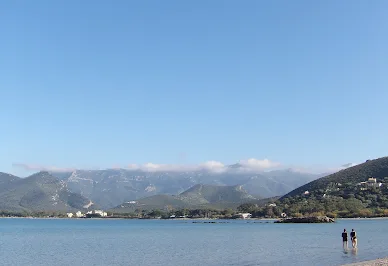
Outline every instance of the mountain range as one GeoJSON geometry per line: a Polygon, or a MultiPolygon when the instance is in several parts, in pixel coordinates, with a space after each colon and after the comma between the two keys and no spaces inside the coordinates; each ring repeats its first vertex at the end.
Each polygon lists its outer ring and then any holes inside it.
{"type": "Polygon", "coordinates": [[[243,203],[253,203],[258,204],[267,202],[271,200],[275,200],[278,198],[266,199],[258,199],[249,194],[240,186],[222,186],[198,184],[194,186],[176,196],[172,195],[157,195],[144,198],[137,201],[130,201],[116,207],[111,211],[118,213],[122,212],[123,213],[133,212],[137,209],[148,210],[156,209],[167,210],[170,208],[185,208],[190,209],[201,208],[199,209],[208,208],[223,209],[232,208],[236,208],[243,203]]]}
{"type": "Polygon", "coordinates": [[[115,207],[122,203],[156,195],[177,195],[198,184],[222,186],[239,186],[255,197],[266,198],[277,196],[281,196],[302,185],[323,176],[314,174],[298,172],[290,169],[255,173],[250,172],[238,171],[238,165],[234,165],[229,172],[217,173],[209,171],[173,172],[149,172],[137,170],[116,169],[100,170],[78,170],[67,173],[51,173],[66,183],[69,190],[90,199],[94,203],[106,209],[115,207]]]}
{"type": "Polygon", "coordinates": [[[183,172],[150,172],[138,170],[117,169],[97,170],[78,170],[71,172],[40,172],[25,178],[21,178],[5,173],[0,173],[0,210],[23,211],[61,211],[80,210],[95,208],[111,209],[121,205],[126,202],[136,201],[145,206],[173,205],[174,207],[187,206],[237,206],[244,201],[281,196],[300,186],[320,177],[319,175],[298,172],[290,169],[256,173],[239,171],[239,165],[232,165],[229,171],[218,173],[203,170],[183,172]],[[159,201],[164,204],[154,204],[159,201]]]}

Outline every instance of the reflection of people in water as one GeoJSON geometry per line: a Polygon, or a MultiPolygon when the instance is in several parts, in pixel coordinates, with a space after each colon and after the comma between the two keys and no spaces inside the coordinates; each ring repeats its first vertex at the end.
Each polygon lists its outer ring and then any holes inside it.
{"type": "Polygon", "coordinates": [[[352,243],[352,247],[355,248],[357,247],[357,238],[356,233],[353,228],[352,231],[350,234],[352,243]]]}
{"type": "Polygon", "coordinates": [[[348,248],[348,234],[345,228],[342,234],[343,242],[343,246],[344,248],[348,248]]]}
{"type": "Polygon", "coordinates": [[[358,251],[358,250],[359,249],[355,248],[351,250],[352,255],[357,255],[358,251]]]}

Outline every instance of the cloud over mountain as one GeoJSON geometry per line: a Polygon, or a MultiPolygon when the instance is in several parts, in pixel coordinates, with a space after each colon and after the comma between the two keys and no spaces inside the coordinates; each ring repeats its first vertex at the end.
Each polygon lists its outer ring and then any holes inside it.
{"type": "Polygon", "coordinates": [[[262,160],[254,159],[256,158],[251,158],[247,160],[241,160],[239,163],[242,167],[248,170],[263,170],[276,168],[282,165],[280,163],[271,161],[267,159],[262,160]]]}
{"type": "MultiPolygon", "coordinates": [[[[174,172],[197,171],[207,171],[215,173],[222,173],[228,171],[261,171],[274,169],[280,166],[282,164],[266,159],[261,160],[259,159],[252,158],[245,160],[240,160],[238,164],[240,166],[237,168],[231,168],[227,165],[221,162],[217,161],[208,161],[198,164],[158,164],[149,162],[144,164],[129,164],[125,166],[121,167],[119,165],[115,164],[113,168],[116,169],[121,168],[131,170],[138,170],[146,172],[174,172]]],[[[35,164],[19,163],[14,163],[13,167],[25,170],[26,171],[39,171],[62,172],[71,172],[77,170],[74,168],[64,168],[52,166],[48,166],[35,164]]]]}
{"type": "Polygon", "coordinates": [[[240,166],[238,170],[236,168],[232,169],[225,164],[221,162],[217,161],[208,161],[203,163],[197,164],[162,164],[148,163],[140,165],[134,164],[130,164],[123,168],[133,170],[141,170],[147,172],[159,172],[163,171],[170,172],[195,171],[203,170],[216,173],[221,173],[232,170],[234,171],[239,170],[252,171],[260,171],[277,168],[281,163],[274,162],[267,159],[260,160],[258,159],[253,158],[246,160],[241,160],[239,163],[240,166]]]}
{"type": "Polygon", "coordinates": [[[21,163],[13,163],[12,166],[26,171],[39,171],[58,172],[71,172],[77,169],[73,168],[62,168],[60,167],[35,164],[21,163]]]}
{"type": "Polygon", "coordinates": [[[37,164],[21,163],[14,163],[12,167],[30,172],[35,171],[45,171],[61,173],[66,172],[72,172],[76,170],[92,170],[115,169],[119,169],[134,170],[152,173],[163,172],[179,172],[202,171],[206,171],[212,173],[239,172],[256,173],[266,171],[284,169],[291,169],[294,171],[304,173],[332,173],[357,165],[357,163],[349,163],[338,166],[331,167],[317,166],[303,167],[286,165],[266,158],[262,159],[251,158],[238,161],[236,164],[230,165],[218,161],[212,160],[197,164],[159,164],[150,162],[142,164],[132,164],[122,165],[116,164],[111,167],[99,168],[91,168],[81,167],[77,168],[73,167],[60,167],[37,164]]]}
{"type": "Polygon", "coordinates": [[[342,165],[342,168],[347,168],[358,165],[360,163],[349,163],[342,165]]]}

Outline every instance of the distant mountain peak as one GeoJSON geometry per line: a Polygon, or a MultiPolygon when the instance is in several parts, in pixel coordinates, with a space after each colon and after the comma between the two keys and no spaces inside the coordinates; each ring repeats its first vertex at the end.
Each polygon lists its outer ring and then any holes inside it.
{"type": "Polygon", "coordinates": [[[244,167],[243,166],[243,165],[239,163],[234,163],[236,164],[229,165],[228,168],[235,169],[244,167]]]}
{"type": "Polygon", "coordinates": [[[48,172],[46,171],[41,171],[26,178],[24,179],[42,183],[59,183],[60,181],[60,180],[48,172]]]}

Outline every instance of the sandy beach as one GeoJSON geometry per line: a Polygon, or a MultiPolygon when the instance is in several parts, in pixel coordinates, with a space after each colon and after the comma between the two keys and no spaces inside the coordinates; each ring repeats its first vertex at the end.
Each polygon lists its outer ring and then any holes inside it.
{"type": "Polygon", "coordinates": [[[388,265],[388,256],[387,258],[379,259],[368,261],[361,262],[349,264],[343,265],[344,266],[381,266],[385,265],[384,266],[388,265]]]}

